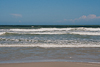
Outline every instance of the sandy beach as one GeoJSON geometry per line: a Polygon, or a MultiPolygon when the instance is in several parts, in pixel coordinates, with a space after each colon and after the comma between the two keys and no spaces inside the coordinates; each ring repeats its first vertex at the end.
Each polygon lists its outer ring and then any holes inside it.
{"type": "Polygon", "coordinates": [[[100,67],[100,63],[90,63],[76,62],[35,62],[31,63],[8,63],[0,64],[0,67],[100,67]]]}

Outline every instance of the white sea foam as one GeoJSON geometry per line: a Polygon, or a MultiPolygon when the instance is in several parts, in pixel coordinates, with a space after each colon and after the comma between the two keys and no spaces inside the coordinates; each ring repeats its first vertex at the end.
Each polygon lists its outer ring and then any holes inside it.
{"type": "Polygon", "coordinates": [[[48,31],[61,30],[71,30],[73,28],[41,28],[39,29],[10,29],[10,31],[48,31]]]}
{"type": "Polygon", "coordinates": [[[91,31],[100,31],[100,28],[85,28],[86,30],[91,31]]]}
{"type": "Polygon", "coordinates": [[[2,35],[6,33],[7,32],[0,32],[0,35],[2,35]]]}
{"type": "Polygon", "coordinates": [[[31,34],[68,34],[64,32],[41,32],[43,33],[39,32],[37,33],[28,33],[31,34]]]}
{"type": "Polygon", "coordinates": [[[100,45],[85,45],[87,44],[83,45],[85,44],[81,45],[60,45],[48,44],[41,44],[43,45],[39,44],[35,44],[25,45],[20,45],[15,44],[11,45],[0,45],[0,47],[40,47],[47,48],[51,48],[64,47],[100,47],[100,45]]]}
{"type": "Polygon", "coordinates": [[[0,29],[1,33],[0,31],[0,35],[2,35],[6,33],[15,34],[73,34],[86,35],[100,35],[100,28],[87,28],[83,27],[80,27],[76,28],[46,28],[32,29],[0,29]]]}
{"type": "Polygon", "coordinates": [[[83,27],[79,27],[77,28],[73,28],[70,30],[79,30],[90,31],[100,31],[100,28],[87,28],[83,27]]]}
{"type": "Polygon", "coordinates": [[[10,34],[34,34],[32,35],[36,34],[40,34],[38,35],[43,34],[73,34],[86,35],[100,35],[100,32],[68,32],[62,31],[59,31],[55,32],[0,32],[0,35],[4,35],[5,33],[10,34]]]}
{"type": "Polygon", "coordinates": [[[10,31],[52,31],[56,30],[60,31],[65,30],[65,31],[72,30],[78,30],[91,31],[100,31],[100,28],[90,28],[81,27],[77,28],[46,28],[34,29],[10,29],[10,31]]]}
{"type": "Polygon", "coordinates": [[[100,32],[71,32],[71,34],[75,34],[84,35],[100,35],[100,32]]]}

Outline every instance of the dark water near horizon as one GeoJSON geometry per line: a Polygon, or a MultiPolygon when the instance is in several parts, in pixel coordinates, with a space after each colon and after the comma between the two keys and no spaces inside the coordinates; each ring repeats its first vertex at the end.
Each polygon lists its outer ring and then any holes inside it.
{"type": "Polygon", "coordinates": [[[0,25],[0,63],[8,63],[25,62],[41,62],[56,61],[60,61],[77,62],[100,62],[100,25],[0,25]]]}

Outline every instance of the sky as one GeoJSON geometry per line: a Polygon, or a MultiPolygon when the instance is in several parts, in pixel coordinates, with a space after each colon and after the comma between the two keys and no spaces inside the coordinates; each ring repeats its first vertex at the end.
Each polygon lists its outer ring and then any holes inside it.
{"type": "Polygon", "coordinates": [[[100,25],[100,0],[0,0],[0,25],[100,25]]]}

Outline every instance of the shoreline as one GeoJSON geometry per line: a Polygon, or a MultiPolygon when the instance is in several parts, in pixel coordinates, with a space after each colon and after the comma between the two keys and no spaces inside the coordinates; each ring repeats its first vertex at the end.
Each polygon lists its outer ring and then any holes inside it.
{"type": "Polygon", "coordinates": [[[100,63],[95,63],[81,62],[30,62],[28,63],[0,63],[0,67],[100,67],[100,63]]]}

